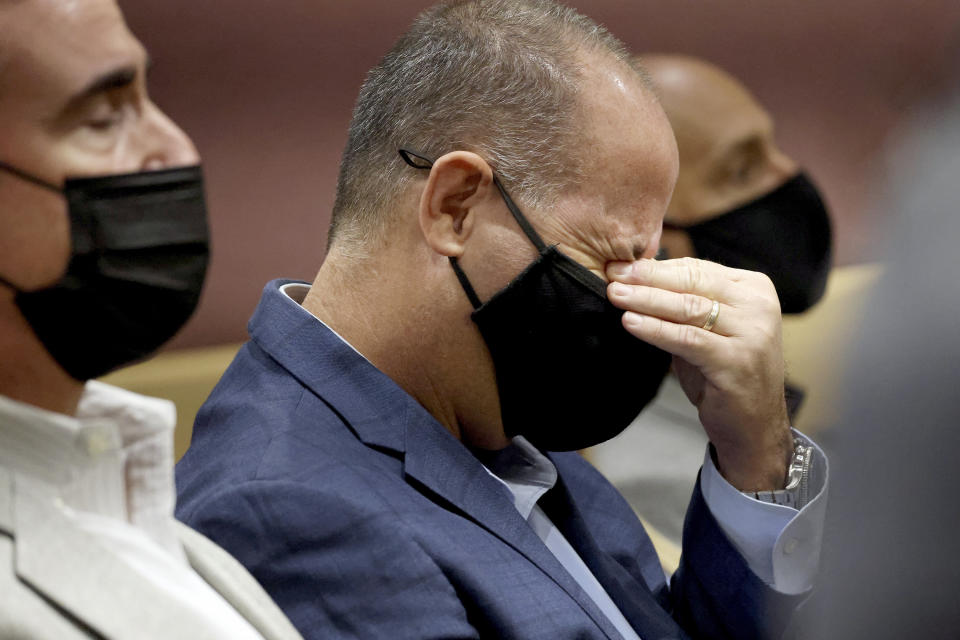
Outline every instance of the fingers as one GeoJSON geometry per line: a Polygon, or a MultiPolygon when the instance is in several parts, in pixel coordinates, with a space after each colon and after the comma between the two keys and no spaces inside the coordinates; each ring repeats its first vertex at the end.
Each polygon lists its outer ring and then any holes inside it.
{"type": "Polygon", "coordinates": [[[747,272],[722,266],[718,264],[690,258],[660,261],[650,260],[640,260],[632,262],[613,262],[607,265],[607,274],[610,279],[628,284],[642,285],[682,293],[692,293],[706,298],[727,301],[731,293],[731,284],[739,282],[747,272]]]}
{"type": "Polygon", "coordinates": [[[689,258],[662,261],[642,260],[607,264],[607,274],[611,281],[608,287],[608,298],[612,304],[625,311],[623,324],[630,333],[694,364],[717,371],[738,354],[752,354],[778,347],[780,332],[780,307],[772,282],[763,274],[726,267],[715,263],[689,258]],[[712,326],[707,322],[711,317],[716,300],[718,313],[712,326]]]}
{"type": "MultiPolygon", "coordinates": [[[[714,301],[701,295],[675,292],[642,285],[629,285],[613,281],[608,287],[608,299],[616,306],[622,309],[665,320],[677,324],[682,324],[703,328],[713,312],[714,301]]],[[[721,335],[731,335],[730,330],[735,324],[734,319],[738,313],[737,309],[721,304],[711,331],[721,335]]]]}
{"type": "Polygon", "coordinates": [[[727,338],[688,324],[677,323],[627,310],[623,317],[623,325],[628,332],[640,339],[683,359],[697,368],[708,366],[717,360],[727,346],[724,342],[727,338]]]}

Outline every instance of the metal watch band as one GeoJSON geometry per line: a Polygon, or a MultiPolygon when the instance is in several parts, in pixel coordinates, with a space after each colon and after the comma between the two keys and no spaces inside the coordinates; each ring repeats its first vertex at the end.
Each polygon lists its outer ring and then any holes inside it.
{"type": "Polygon", "coordinates": [[[787,470],[785,487],[781,490],[753,492],[742,492],[746,495],[764,502],[801,509],[809,502],[809,483],[810,469],[813,457],[813,447],[802,442],[796,437],[794,447],[794,452],[787,470]]]}

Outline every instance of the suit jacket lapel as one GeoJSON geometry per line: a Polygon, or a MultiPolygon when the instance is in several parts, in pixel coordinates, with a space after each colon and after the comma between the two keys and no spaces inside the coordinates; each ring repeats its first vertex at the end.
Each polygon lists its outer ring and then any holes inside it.
{"type": "Polygon", "coordinates": [[[556,526],[575,549],[614,602],[636,631],[642,640],[678,640],[687,638],[681,628],[661,606],[645,585],[639,583],[611,557],[599,548],[560,477],[557,483],[540,501],[541,506],[556,526]]]}
{"type": "Polygon", "coordinates": [[[616,629],[540,539],[515,507],[509,490],[493,477],[466,448],[427,414],[419,420],[409,420],[405,426],[406,453],[404,460],[404,471],[409,478],[445,501],[451,510],[460,512],[513,548],[535,565],[567,593],[609,638],[620,638],[616,629]]]}
{"type": "Polygon", "coordinates": [[[250,322],[249,329],[254,342],[341,416],[361,441],[370,446],[403,454],[405,476],[420,490],[440,497],[451,510],[461,513],[515,549],[546,574],[572,598],[610,638],[619,638],[616,630],[537,536],[515,508],[509,491],[486,471],[480,462],[413,398],[309,313],[293,304],[278,288],[288,281],[275,281],[267,285],[260,305],[250,322]]]}

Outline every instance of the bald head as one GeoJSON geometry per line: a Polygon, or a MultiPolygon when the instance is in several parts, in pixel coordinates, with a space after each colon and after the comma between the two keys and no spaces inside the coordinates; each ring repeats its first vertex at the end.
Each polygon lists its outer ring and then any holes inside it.
{"type": "Polygon", "coordinates": [[[737,268],[764,272],[775,283],[784,313],[804,312],[822,296],[830,266],[831,234],[829,215],[815,186],[775,144],[773,119],[741,82],[714,65],[698,59],[674,55],[652,55],[641,58],[659,91],[661,104],[674,131],[681,163],[676,186],[665,218],[660,246],[672,258],[688,256],[706,259],[737,268]]]}
{"type": "Polygon", "coordinates": [[[706,220],[770,192],[797,172],[796,164],[778,149],[774,140],[774,125],[770,116],[743,84],[726,72],[704,60],[678,55],[648,55],[641,58],[658,89],[660,100],[674,130],[680,154],[680,174],[666,221],[685,226],[706,220]]]}

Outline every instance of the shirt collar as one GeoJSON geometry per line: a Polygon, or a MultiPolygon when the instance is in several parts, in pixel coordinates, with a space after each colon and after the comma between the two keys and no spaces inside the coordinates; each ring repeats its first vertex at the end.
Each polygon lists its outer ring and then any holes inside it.
{"type": "Polygon", "coordinates": [[[12,471],[34,477],[52,485],[61,485],[70,481],[76,468],[91,459],[92,451],[107,445],[107,437],[98,437],[100,430],[96,424],[86,428],[74,417],[48,411],[10,399],[0,395],[0,465],[12,471]]]}
{"type": "Polygon", "coordinates": [[[169,401],[143,396],[96,381],[86,383],[75,417],[52,412],[0,396],[0,466],[31,485],[61,500],[67,506],[81,511],[125,520],[144,529],[162,544],[170,544],[170,526],[175,499],[173,476],[173,432],[175,425],[175,406],[169,401]]]}
{"type": "Polygon", "coordinates": [[[558,475],[554,464],[522,436],[517,436],[511,440],[511,445],[502,450],[494,452],[475,452],[488,471],[509,489],[514,498],[515,506],[524,519],[528,519],[538,500],[556,484],[558,475]]]}
{"type": "Polygon", "coordinates": [[[305,308],[302,304],[310,290],[311,285],[299,282],[290,282],[280,286],[280,292],[294,303],[304,312],[312,316],[332,333],[341,341],[355,352],[366,359],[368,359],[344,338],[305,308]]]}

